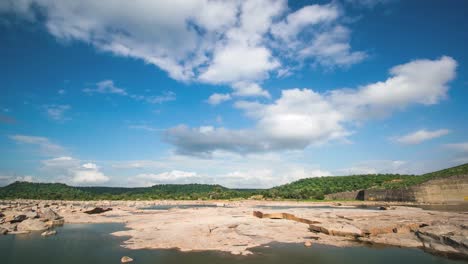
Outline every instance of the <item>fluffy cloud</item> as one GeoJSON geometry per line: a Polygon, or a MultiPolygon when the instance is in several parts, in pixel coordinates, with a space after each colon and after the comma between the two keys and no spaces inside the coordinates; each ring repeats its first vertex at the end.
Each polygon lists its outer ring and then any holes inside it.
{"type": "Polygon", "coordinates": [[[0,186],[4,186],[12,183],[18,181],[29,182],[33,182],[35,181],[34,177],[30,176],[23,176],[17,175],[11,174],[13,175],[7,174],[9,175],[0,175],[0,186]]]}
{"type": "Polygon", "coordinates": [[[284,20],[277,23],[272,27],[272,34],[284,40],[288,40],[295,39],[298,34],[305,28],[312,25],[316,25],[325,22],[330,22],[335,20],[340,16],[340,12],[337,6],[331,5],[310,5],[302,8],[293,13],[289,14],[284,20]]]}
{"type": "Polygon", "coordinates": [[[208,98],[207,102],[212,105],[217,105],[225,101],[231,100],[231,96],[228,94],[224,94],[214,93],[208,98]]]}
{"type": "Polygon", "coordinates": [[[48,138],[44,137],[33,136],[23,135],[12,135],[8,137],[13,140],[19,144],[23,144],[30,145],[37,147],[41,154],[49,156],[58,155],[62,154],[66,152],[64,148],[61,146],[50,141],[48,138]]]}
{"type": "MultiPolygon", "coordinates": [[[[267,92],[260,88],[258,84],[275,72],[282,76],[291,69],[284,66],[296,62],[298,66],[309,61],[329,67],[347,65],[358,62],[364,58],[364,53],[352,51],[349,45],[349,31],[340,20],[343,16],[338,3],[305,6],[293,12],[288,7],[286,0],[256,0],[242,1],[218,0],[162,1],[140,0],[132,1],[118,0],[84,1],[26,0],[5,0],[0,5],[0,13],[10,12],[29,21],[44,23],[49,33],[61,40],[70,41],[74,40],[88,43],[101,50],[120,56],[140,59],[165,71],[174,79],[184,81],[197,81],[213,84],[225,84],[233,86],[235,96],[268,96],[267,92]]],[[[94,93],[113,93],[125,95],[125,90],[106,81],[87,91],[94,93]]]]}
{"type": "Polygon", "coordinates": [[[240,81],[233,84],[232,86],[234,90],[233,95],[238,96],[243,96],[247,97],[258,96],[263,97],[270,98],[270,96],[269,92],[265,90],[256,83],[240,81]]]}
{"type": "Polygon", "coordinates": [[[414,144],[419,144],[425,141],[440,137],[446,135],[450,132],[448,129],[442,129],[431,131],[427,131],[429,130],[422,129],[406,135],[399,137],[396,138],[396,141],[403,144],[413,145],[414,144]]]}
{"type": "Polygon", "coordinates": [[[342,26],[336,26],[329,31],[328,31],[317,34],[314,40],[311,44],[300,51],[300,55],[305,58],[314,57],[316,63],[327,67],[342,66],[348,66],[360,62],[366,58],[366,53],[362,52],[353,52],[349,43],[350,34],[350,30],[342,26]]]}
{"type": "Polygon", "coordinates": [[[83,163],[79,160],[71,157],[65,156],[55,158],[42,161],[42,170],[55,177],[57,181],[61,182],[65,182],[74,185],[90,185],[103,183],[107,182],[111,179],[102,173],[96,163],[83,163]]]}
{"type": "Polygon", "coordinates": [[[73,176],[71,180],[73,183],[80,184],[92,184],[101,183],[109,181],[109,177],[104,175],[103,173],[99,171],[99,169],[96,164],[91,163],[88,163],[84,164],[78,169],[73,170],[73,176]]]}
{"type": "MultiPolygon", "coordinates": [[[[238,101],[235,106],[245,111],[248,116],[256,121],[256,127],[240,130],[232,130],[224,128],[205,127],[201,128],[190,128],[183,125],[166,130],[165,140],[175,146],[178,153],[200,155],[208,155],[216,150],[222,150],[240,153],[261,152],[276,150],[304,149],[308,146],[346,138],[351,133],[347,127],[351,124],[360,121],[388,115],[411,104],[419,104],[428,105],[435,104],[445,97],[448,89],[448,83],[454,78],[457,64],[454,59],[445,56],[435,60],[417,60],[394,67],[390,70],[391,77],[384,81],[371,84],[354,89],[338,89],[324,94],[320,94],[309,89],[297,89],[283,90],[280,98],[270,104],[263,104],[256,102],[238,101]]],[[[423,135],[427,137],[441,135],[446,131],[438,131],[431,135],[423,135]]]]}
{"type": "Polygon", "coordinates": [[[421,59],[393,67],[390,71],[391,77],[384,81],[374,83],[360,87],[357,89],[340,89],[332,91],[327,99],[350,118],[357,119],[361,118],[365,119],[387,115],[396,110],[402,109],[411,104],[417,104],[430,105],[438,103],[440,100],[445,98],[449,88],[448,83],[455,78],[457,63],[452,57],[444,56],[435,60],[421,59]]]}

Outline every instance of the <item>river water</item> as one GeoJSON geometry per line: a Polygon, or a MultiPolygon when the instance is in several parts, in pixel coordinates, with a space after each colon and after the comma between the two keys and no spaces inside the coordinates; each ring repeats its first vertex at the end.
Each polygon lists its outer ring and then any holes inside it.
{"type": "Polygon", "coordinates": [[[123,238],[112,237],[110,233],[124,229],[123,224],[68,224],[63,227],[57,229],[58,235],[45,238],[36,233],[25,235],[14,235],[0,236],[0,263],[5,264],[102,264],[120,263],[120,258],[125,255],[133,258],[135,264],[167,264],[171,263],[184,264],[229,264],[234,263],[257,264],[275,263],[288,264],[310,263],[323,264],[339,264],[343,263],[350,264],[376,263],[383,264],[430,264],[434,263],[443,264],[468,263],[458,260],[452,260],[428,254],[419,249],[379,248],[360,247],[346,248],[340,248],[315,244],[310,249],[298,244],[274,244],[253,249],[256,254],[248,256],[234,256],[226,253],[216,252],[189,252],[185,253],[174,250],[131,250],[120,247],[123,238]]]}

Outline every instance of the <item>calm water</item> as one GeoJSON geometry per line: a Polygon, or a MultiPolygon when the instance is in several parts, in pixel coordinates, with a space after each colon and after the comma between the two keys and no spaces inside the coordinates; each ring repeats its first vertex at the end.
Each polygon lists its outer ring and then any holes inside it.
{"type": "Polygon", "coordinates": [[[313,244],[313,248],[307,248],[297,244],[273,244],[268,247],[259,247],[254,250],[256,254],[252,256],[233,256],[229,254],[217,252],[198,252],[182,253],[175,250],[130,250],[119,247],[122,238],[114,238],[108,233],[125,228],[120,224],[90,224],[88,225],[70,225],[57,229],[59,233],[55,236],[44,238],[37,234],[0,236],[0,259],[2,264],[76,264],[80,263],[95,264],[120,263],[120,258],[125,255],[134,258],[134,263],[158,264],[162,263],[223,264],[237,263],[256,264],[276,263],[281,264],[309,263],[326,264],[339,264],[343,263],[350,264],[374,263],[391,264],[430,264],[434,263],[443,264],[467,263],[462,261],[451,260],[431,255],[417,249],[375,248],[360,247],[356,248],[338,248],[313,244]]]}

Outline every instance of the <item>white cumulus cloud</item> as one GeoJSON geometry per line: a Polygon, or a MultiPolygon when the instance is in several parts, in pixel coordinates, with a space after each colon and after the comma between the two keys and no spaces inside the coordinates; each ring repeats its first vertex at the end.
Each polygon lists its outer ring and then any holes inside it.
{"type": "MultiPolygon", "coordinates": [[[[295,11],[289,8],[286,0],[250,0],[246,1],[228,0],[162,0],[158,1],[146,0],[100,0],[64,1],[46,0],[4,0],[0,6],[0,13],[13,13],[17,17],[33,22],[42,23],[50,34],[63,41],[80,41],[91,45],[100,50],[120,56],[139,59],[165,71],[174,79],[184,81],[197,81],[212,84],[224,84],[232,86],[240,82],[249,82],[250,91],[245,93],[246,88],[233,87],[236,96],[252,95],[267,96],[267,91],[253,92],[253,88],[258,89],[258,84],[275,72],[282,76],[291,69],[287,65],[291,63],[299,65],[310,63],[328,66],[346,66],[360,61],[365,57],[363,52],[354,52],[349,45],[349,31],[341,20],[344,16],[339,3],[307,5],[295,11]],[[305,47],[312,47],[308,52],[305,47]]],[[[86,91],[92,93],[111,93],[125,95],[126,91],[108,81],[103,81],[95,88],[87,88],[86,91]]]]}
{"type": "MultiPolygon", "coordinates": [[[[255,127],[251,128],[234,130],[220,127],[207,130],[192,128],[182,125],[168,129],[165,134],[165,140],[174,145],[179,153],[187,154],[208,155],[216,150],[221,150],[242,153],[282,150],[303,149],[311,145],[321,144],[334,140],[346,139],[351,133],[348,125],[365,120],[390,115],[395,111],[400,110],[411,104],[431,105],[437,103],[445,97],[449,88],[448,83],[455,77],[457,64],[454,59],[445,56],[435,60],[415,60],[408,63],[393,67],[390,71],[391,76],[387,80],[370,84],[353,89],[338,89],[322,94],[309,89],[295,89],[283,90],[280,98],[269,104],[247,101],[237,101],[236,107],[245,111],[246,115],[256,121],[255,127]]],[[[412,137],[423,137],[427,138],[443,135],[447,131],[437,131],[431,134],[426,131],[412,137]]]]}
{"type": "Polygon", "coordinates": [[[207,102],[212,105],[217,105],[223,102],[231,100],[231,96],[228,94],[213,93],[208,99],[207,102]]]}

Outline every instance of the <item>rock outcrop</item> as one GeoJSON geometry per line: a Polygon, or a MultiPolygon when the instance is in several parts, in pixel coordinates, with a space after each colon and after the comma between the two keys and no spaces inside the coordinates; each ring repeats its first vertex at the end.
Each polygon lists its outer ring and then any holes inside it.
{"type": "Polygon", "coordinates": [[[468,256],[468,230],[464,228],[460,228],[456,226],[450,225],[438,225],[436,226],[428,226],[418,229],[416,232],[417,237],[422,241],[424,247],[430,250],[438,252],[453,253],[462,253],[468,256]]]}
{"type": "Polygon", "coordinates": [[[350,237],[359,237],[363,236],[363,231],[351,224],[344,222],[327,222],[329,223],[313,224],[309,225],[309,230],[313,232],[319,233],[323,233],[327,235],[337,236],[350,237]]]}
{"type": "Polygon", "coordinates": [[[295,215],[287,213],[277,213],[265,214],[259,211],[255,211],[254,210],[253,215],[259,218],[278,219],[283,219],[290,220],[302,223],[309,224],[316,224],[321,222],[319,222],[303,218],[296,217],[295,215]]]}
{"type": "Polygon", "coordinates": [[[121,259],[121,263],[126,263],[134,261],[133,260],[133,259],[127,256],[123,256],[121,259]]]}
{"type": "Polygon", "coordinates": [[[44,231],[42,234],[41,232],[41,236],[45,236],[43,237],[55,235],[58,233],[54,230],[46,230],[48,231],[44,231]]]}
{"type": "Polygon", "coordinates": [[[48,228],[47,224],[44,222],[38,219],[26,219],[17,225],[17,231],[40,231],[47,230],[48,228]]]}

